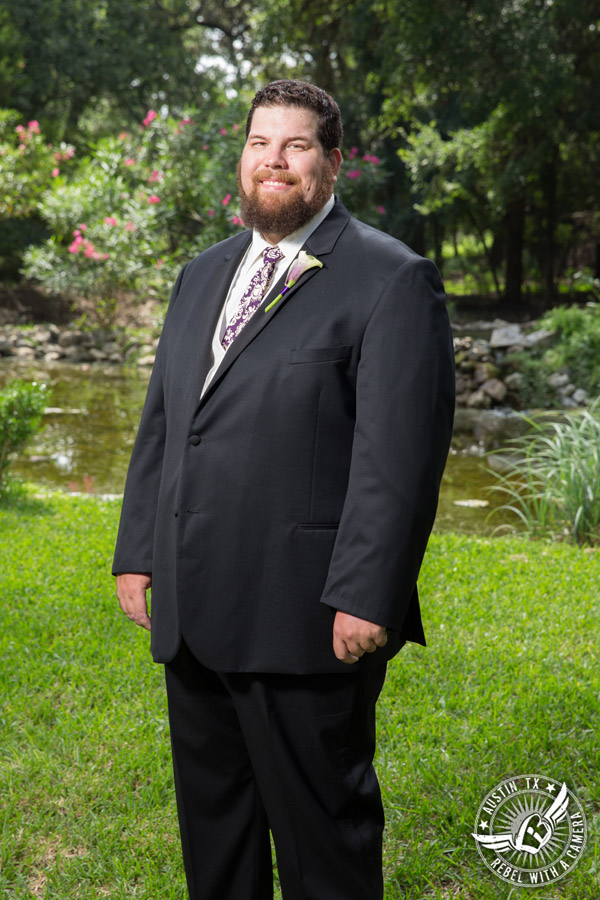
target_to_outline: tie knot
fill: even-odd
[[[284,255],[278,246],[276,246],[267,248],[263,253],[264,262],[271,263],[275,263],[282,259]]]

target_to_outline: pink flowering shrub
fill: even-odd
[[[378,200],[382,195],[382,189],[388,176],[378,156],[370,152],[362,153],[357,146],[352,146],[344,155],[344,161],[342,165],[336,186],[336,192],[350,211],[360,219],[376,227],[382,227],[385,208]]]
[[[25,124],[18,122],[18,114],[11,111],[1,110],[0,115],[0,217],[14,218],[34,216],[38,211],[43,191],[51,187],[52,181],[72,168],[70,162],[75,152],[72,146],[62,143],[58,149],[46,143],[42,135],[37,120],[32,120]]]
[[[114,316],[119,298],[129,293],[167,298],[172,281],[181,265],[209,245],[236,232],[240,226],[235,184],[235,166],[243,145],[243,132],[237,128],[235,103],[222,110],[204,112],[167,120],[150,110],[136,130],[100,140],[87,160],[83,161],[68,182],[58,179],[55,187],[45,193],[40,210],[53,236],[43,244],[30,247],[25,256],[25,275],[41,282],[51,291],[91,299],[106,325],[107,309]]]

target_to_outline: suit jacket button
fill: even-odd
[[[189,444],[196,446],[200,444],[201,442],[201,438],[198,434],[194,434],[190,436],[189,440]]]

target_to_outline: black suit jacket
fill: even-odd
[[[389,627],[388,646],[364,657],[358,665],[370,665],[392,656],[407,639],[424,643],[416,587],[417,577],[435,515],[440,481],[450,442],[454,403],[454,362],[443,288],[436,267],[391,237],[357,221],[338,202],[304,247],[324,264],[308,271],[267,314],[263,310],[284,284],[282,278],[229,349],[206,393],[198,400],[211,361],[210,342],[232,278],[252,236],[247,231],[211,247],[187,265],[179,275],[165,321],[127,479],[113,571],[152,573],[152,652],[159,663],[173,659],[182,633],[195,655],[208,666],[222,671],[303,672],[350,672],[354,667],[338,662],[332,651],[332,627],[336,608]]]

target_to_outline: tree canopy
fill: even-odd
[[[586,267],[600,274],[600,109],[593,99],[600,76],[600,11],[595,0],[363,0],[90,0],[4,0],[0,15],[0,107],[14,108],[27,120],[37,120],[50,140],[67,140],[79,146],[138,121],[150,106],[178,115],[190,107],[211,109],[229,97],[249,94],[258,84],[277,77],[308,77],[334,94],[343,111],[347,154],[354,146],[375,150],[382,164],[373,202],[386,213],[382,225],[453,272],[466,269],[464,251],[454,258],[464,236],[473,236],[479,270],[488,272],[488,288],[518,301],[525,285],[551,299],[570,273]]]

